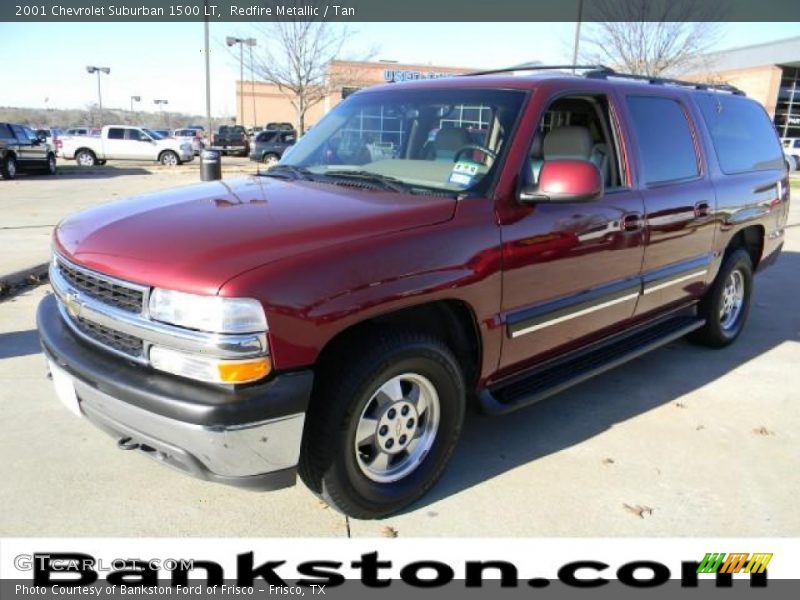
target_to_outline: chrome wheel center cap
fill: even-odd
[[[417,430],[418,422],[418,413],[413,403],[404,400],[391,403],[378,420],[376,431],[376,437],[378,446],[381,451],[391,454],[396,454],[402,452],[412,440]]]

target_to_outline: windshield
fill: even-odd
[[[163,139],[164,139],[164,136],[157,132],[153,130],[146,128],[142,129],[151,137],[156,140]]]
[[[455,89],[438,90],[391,90],[355,94],[340,104],[310,130],[280,162],[277,169],[300,168],[307,174],[325,179],[352,176],[390,179],[405,185],[455,192],[485,187],[510,141],[510,136],[524,99],[524,92],[508,90]]]

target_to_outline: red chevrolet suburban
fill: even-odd
[[[114,436],[121,449],[134,449],[200,478],[258,489],[292,486],[298,473],[309,488],[343,513],[360,518],[384,517],[416,501],[434,485],[454,451],[469,401],[496,415],[519,409],[682,336],[719,348],[737,339],[748,316],[754,273],[775,260],[782,246],[790,192],[780,144],[764,108],[734,88],[624,75],[603,67],[578,68],[576,74],[540,66],[528,73],[495,72],[374,87],[357,92],[333,109],[274,167],[260,175],[184,187],[106,204],[65,219],[55,230],[50,274],[53,291],[38,307],[38,327],[58,395],[68,406]]]

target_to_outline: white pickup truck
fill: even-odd
[[[63,158],[76,160],[79,166],[89,167],[104,164],[108,160],[153,160],[168,166],[174,166],[194,159],[192,144],[171,138],[164,138],[157,133],[147,128],[119,125],[103,126],[100,137],[78,136],[64,139],[61,151]]]

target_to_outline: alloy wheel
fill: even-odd
[[[725,283],[722,293],[722,301],[719,315],[721,327],[725,330],[731,330],[736,326],[744,304],[745,288],[744,276],[737,268],[731,272]]]
[[[358,466],[364,475],[371,480],[380,483],[388,483],[402,479],[410,474],[421,464],[433,445],[438,431],[440,415],[439,396],[431,381],[418,373],[405,373],[392,378],[381,385],[366,404],[357,423],[354,446]]]

